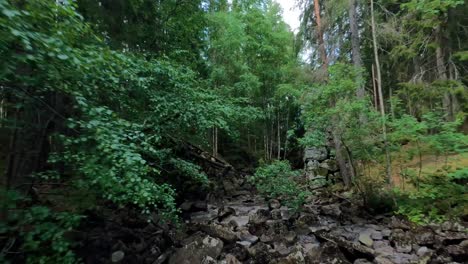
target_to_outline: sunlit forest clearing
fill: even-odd
[[[468,263],[468,2],[463,0],[189,0],[0,0],[0,263],[34,263],[209,264],[286,264],[333,263],[356,264],[419,264]]]

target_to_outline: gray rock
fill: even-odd
[[[217,261],[211,257],[210,256],[206,256],[202,261],[201,264],[217,264]]]
[[[324,147],[309,147],[305,149],[304,158],[304,160],[313,160],[322,161],[328,158],[328,152],[326,148]]]
[[[251,234],[249,231],[245,230],[238,233],[238,238],[241,240],[251,242],[249,243],[254,244],[260,239],[256,236]]]
[[[397,243],[396,242],[395,247],[397,252],[402,253],[408,253],[412,251],[412,246],[411,244]]]
[[[247,241],[237,241],[236,244],[240,245],[245,248],[249,248],[252,244],[251,242]]]
[[[341,213],[340,205],[338,204],[329,204],[331,205],[326,205],[321,207],[321,211],[326,215],[328,215],[332,216],[337,217],[341,216],[342,212]]]
[[[262,234],[260,238],[260,241],[265,243],[269,243],[269,242],[273,241],[274,238],[271,236],[264,234]]]
[[[355,264],[372,264],[372,262],[371,262],[366,259],[357,259],[352,263]]]
[[[271,247],[265,244],[260,242],[249,248],[247,250],[249,254],[255,262],[253,263],[270,263],[273,258],[273,257],[270,252]]]
[[[384,237],[389,238],[392,233],[393,232],[389,229],[383,229],[381,232],[383,236]]]
[[[270,212],[268,210],[264,209],[259,209],[253,214],[249,216],[249,223],[256,224],[262,224],[266,222],[270,216]]]
[[[227,254],[225,258],[226,262],[226,264],[241,264],[243,263],[239,261],[235,256],[231,254]]]
[[[112,253],[111,258],[112,263],[117,263],[121,262],[124,258],[125,257],[125,253],[124,252],[119,250],[120,251],[116,251]]]
[[[271,210],[274,209],[279,209],[281,207],[281,203],[277,200],[275,199],[273,199],[269,201],[269,207]]]
[[[360,233],[358,238],[359,242],[360,242],[365,245],[369,247],[372,247],[373,243],[373,241],[371,237],[371,231],[364,231]]]
[[[213,237],[219,238],[225,241],[230,242],[237,240],[237,236],[235,232],[234,232],[228,228],[218,224],[201,224],[200,226],[200,230]]]
[[[289,231],[284,237],[285,241],[290,244],[294,243],[295,241],[297,236],[295,232],[291,231]]]
[[[417,254],[420,258],[421,257],[428,255],[432,253],[432,252],[433,251],[428,248],[424,246],[422,247],[421,247],[417,250]]]
[[[379,256],[374,259],[373,263],[378,264],[395,264],[387,258],[383,256]]]
[[[302,245],[305,256],[310,262],[317,260],[320,255],[321,252],[320,243],[316,242],[318,243],[307,243]]]
[[[290,254],[285,258],[279,261],[278,264],[301,264],[305,263],[305,259],[303,254],[300,250],[296,250]]]
[[[206,257],[210,257],[216,259],[220,254],[224,245],[224,243],[219,239],[207,236],[202,239],[197,239],[185,246],[176,250],[169,260],[169,264],[184,264],[201,263]]]
[[[377,231],[371,233],[371,238],[375,240],[382,240],[383,238],[383,236],[381,232]]]
[[[336,161],[331,159],[328,159],[324,161],[318,166],[325,169],[331,172],[335,172],[339,170],[338,169],[337,162]]]
[[[282,213],[280,209],[273,209],[272,211],[271,209],[270,215],[271,213],[271,218],[275,220],[279,220],[282,219]]]

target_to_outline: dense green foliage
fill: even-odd
[[[340,0],[297,0],[303,14],[299,32],[295,35],[283,20],[280,4],[269,0],[208,1],[94,0],[0,0],[0,168],[5,175],[1,178],[0,246],[17,250],[16,254],[0,251],[0,261],[39,263],[77,263],[69,235],[86,212],[108,205],[139,211],[144,218],[156,213],[162,221],[179,222],[179,202],[190,197],[203,198],[219,180],[200,160],[212,161],[221,156],[232,164],[250,169],[261,163],[249,180],[263,196],[282,200],[289,206],[299,210],[310,194],[302,171],[292,170],[303,166],[302,151],[304,147],[326,146],[339,166],[344,185],[372,212],[395,211],[418,223],[459,219],[467,216],[467,169],[450,163],[451,156],[466,157],[467,148],[468,74],[468,6],[464,0],[412,0],[402,1],[376,0],[372,9],[366,1]],[[433,158],[440,167],[431,171],[423,157]],[[196,157],[188,149],[195,145],[205,152]]]
[[[249,178],[249,181],[254,184],[259,192],[269,198],[281,199],[288,206],[297,210],[299,209],[301,205],[305,202],[308,192],[297,182],[300,175],[300,171],[293,171],[288,161],[275,161],[272,163],[267,165],[267,164],[262,165],[258,168],[253,176]]]

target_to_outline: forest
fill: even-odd
[[[300,27],[295,29],[285,22],[282,1],[266,0],[0,0],[0,263],[145,263],[151,264],[332,263],[377,264],[400,263],[468,263],[468,0],[289,0],[300,13]]]

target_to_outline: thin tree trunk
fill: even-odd
[[[373,88],[374,94],[373,92],[374,104],[375,108],[378,112],[379,109],[378,102],[378,94],[376,85],[375,68],[374,64],[372,64],[372,82]]]
[[[444,45],[443,40],[443,35],[441,25],[436,26],[436,39],[437,43],[436,52],[436,63],[438,75],[439,80],[447,80],[447,74],[446,70],[447,70],[444,56],[443,45]],[[453,120],[453,114],[451,110],[451,105],[450,94],[447,90],[446,92],[445,90],[442,103],[447,116],[447,120]]]
[[[283,159],[286,159],[287,155],[288,139],[289,122],[289,116],[290,110],[288,105],[287,109],[286,122],[285,135],[284,146],[284,150]]]
[[[328,60],[324,42],[323,33],[320,10],[320,5],[319,0],[314,0],[314,12],[316,20],[317,28],[317,33],[318,47],[322,64],[322,68],[324,72],[325,75],[328,75]]]
[[[277,124],[277,159],[280,160],[281,158],[281,142],[280,125],[280,109],[278,109]]]
[[[356,11],[357,7],[356,0],[349,0],[349,11],[348,9],[350,24],[351,37],[352,53],[352,58],[353,64],[355,68],[358,72],[357,77],[357,87],[356,94],[358,99],[364,99],[365,95],[365,88],[362,81],[362,75],[360,71],[362,66],[362,61],[360,47],[360,39],[359,34],[358,23],[356,15]]]
[[[386,159],[386,172],[387,180],[388,184],[392,185],[391,170],[391,159],[389,150],[388,146],[386,126],[385,110],[384,105],[383,95],[382,88],[381,74],[379,58],[378,53],[378,45],[376,37],[376,29],[374,9],[374,0],[371,0],[371,18],[372,36],[374,55],[376,69],[377,81],[377,88],[379,97],[380,109],[382,120],[382,129],[384,144]]]

